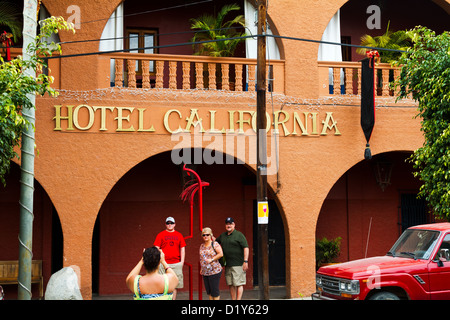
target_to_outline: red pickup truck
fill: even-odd
[[[407,229],[403,233],[385,256],[374,257],[326,266],[319,268],[316,275],[316,282],[317,292],[311,295],[313,300],[399,300],[403,299],[416,300],[437,300],[450,299],[450,222],[414,226]]]

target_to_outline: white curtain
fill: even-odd
[[[39,12],[39,21],[44,20],[50,17],[50,15],[46,8],[41,4]],[[55,33],[52,33],[50,37],[51,38],[46,38],[46,42],[50,43],[53,42],[57,43],[60,42],[59,37],[59,35]]]
[[[340,11],[338,10],[336,14],[332,18],[326,28],[322,36],[322,41],[341,43],[340,24]],[[319,61],[342,61],[342,55],[341,46],[337,45],[323,44],[322,43],[319,45],[318,58]]]
[[[338,43],[341,43],[340,22],[340,12],[339,9],[332,18],[326,28],[322,36],[322,41]],[[337,45],[325,44],[321,43],[319,46],[318,55],[318,61],[342,61],[342,55],[341,46]],[[333,86],[333,71],[330,67],[329,74],[329,84]],[[344,82],[344,73],[341,68],[340,76],[341,82],[341,86]]]
[[[124,34],[123,15],[123,1],[113,13],[109,19],[103,31],[101,36],[101,40],[99,46],[99,51],[123,50],[123,38]],[[110,71],[111,83],[114,83],[115,75],[114,61],[111,59]]]
[[[246,27],[246,33],[250,35],[250,33],[257,36],[257,23],[258,15],[257,10],[248,0],[244,0],[244,12]],[[275,38],[271,37],[266,37],[266,47],[267,51],[266,56],[267,59],[280,59],[280,55],[278,47],[276,43]],[[257,38],[246,38],[246,57],[248,58],[257,59]],[[267,34],[272,34],[269,24],[267,24]]]
[[[249,35],[257,35],[258,33],[257,27],[258,19],[258,11],[249,1],[245,0],[244,3],[244,12],[246,28],[246,33]],[[280,55],[278,47],[276,43],[275,38],[271,37],[266,37],[266,60],[275,60],[280,59]],[[257,57],[257,38],[246,38],[246,58],[256,59]],[[273,34],[268,23],[267,24],[267,34]],[[269,86],[273,83],[269,78]],[[248,78],[247,80],[247,87],[248,85]],[[248,75],[248,69],[247,72]]]

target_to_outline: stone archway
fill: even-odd
[[[51,274],[63,267],[63,252],[62,248],[63,236],[59,216],[47,191],[36,177],[34,183],[33,206],[33,239],[32,246],[33,260],[42,260],[42,271],[44,279],[44,291]],[[11,162],[10,172],[5,176],[6,182],[6,186],[0,185],[0,260],[4,261],[13,260],[19,260],[19,242],[18,238],[20,227],[20,207],[19,203],[20,197],[20,166],[14,162]],[[5,299],[12,300],[17,299],[17,284],[3,285],[5,295]],[[33,299],[39,298],[39,286],[35,284],[31,285]]]
[[[449,28],[449,10],[450,4],[443,1],[423,0],[418,0],[413,2],[404,0],[394,1],[381,1],[375,4],[372,1],[366,0],[359,1],[351,0],[340,6],[340,14],[341,30],[340,35],[345,43],[350,43],[354,45],[360,45],[362,36],[367,35],[376,36],[384,34],[389,26],[389,31],[407,30],[411,29],[418,25],[425,26],[439,33]],[[355,48],[346,47],[344,61],[359,61],[365,57],[357,53]]]
[[[371,256],[384,255],[401,233],[399,226],[401,215],[400,207],[401,195],[406,193],[411,194],[417,193],[421,183],[412,174],[412,165],[405,160],[409,157],[410,152],[395,151],[378,154],[368,161],[364,160],[354,165],[344,173],[332,187],[323,203],[316,227],[316,240],[324,237],[331,239],[341,236],[341,253],[337,261],[342,262]],[[383,186],[379,185],[375,177],[376,171],[376,163],[390,163],[391,168],[390,183]]]
[[[108,294],[129,294],[124,281],[125,277],[134,265],[144,247],[152,246],[157,233],[164,229],[164,221],[167,216],[173,216],[176,221],[176,230],[180,231],[185,237],[190,235],[190,206],[179,198],[184,186],[182,164],[177,165],[172,162],[170,151],[166,151],[147,158],[133,167],[119,179],[104,201],[98,214],[93,236],[92,285],[95,294],[100,296]],[[211,184],[203,190],[203,226],[211,227],[216,237],[224,231],[224,221],[226,217],[233,216],[236,222],[236,228],[245,234],[252,252],[256,245],[253,240],[254,201],[256,197],[256,180],[254,171],[247,164],[215,164],[195,163],[190,166],[200,175],[201,179]],[[192,268],[184,266],[184,288],[178,292],[188,292],[190,284],[197,292],[198,280],[198,248],[201,243],[197,204],[194,204],[193,231],[192,237],[187,239],[186,261]],[[251,253],[246,289],[252,289],[254,264]],[[221,290],[228,290],[222,278]],[[280,222],[284,213],[279,209]],[[284,231],[281,230],[283,239],[284,244]],[[268,193],[274,194],[270,189]],[[273,195],[271,198],[277,200]]]

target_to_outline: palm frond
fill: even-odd
[[[218,29],[222,27],[223,26],[223,22],[227,14],[232,11],[238,10],[241,8],[236,4],[230,4],[228,5],[224,5],[217,15],[215,27]]]
[[[411,39],[409,34],[405,31],[401,30],[393,32],[389,30],[390,22],[389,22],[385,33],[379,36],[373,37],[367,34],[361,37],[361,46],[370,47],[391,49],[400,50],[405,50],[411,46]],[[396,52],[392,52],[380,50],[380,58],[381,62],[391,62],[397,59],[400,53]],[[361,55],[365,55],[369,49],[362,48],[358,48],[356,52]]]
[[[195,42],[212,40],[215,42],[211,42],[194,45],[195,54],[200,55],[206,55],[218,57],[232,56],[238,44],[243,39],[224,40],[245,35],[245,33],[239,33],[232,27],[236,25],[241,26],[245,26],[245,20],[243,15],[239,15],[232,19],[227,21],[225,21],[227,15],[232,11],[237,11],[241,8],[236,4],[230,4],[222,7],[216,17],[206,14],[194,19],[190,19],[191,25],[191,29],[198,30],[190,41]],[[220,41],[215,41],[213,40],[222,40]]]

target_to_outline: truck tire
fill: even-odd
[[[372,295],[369,299],[370,300],[400,300],[400,299],[396,294],[389,292],[385,291],[381,291]]]

